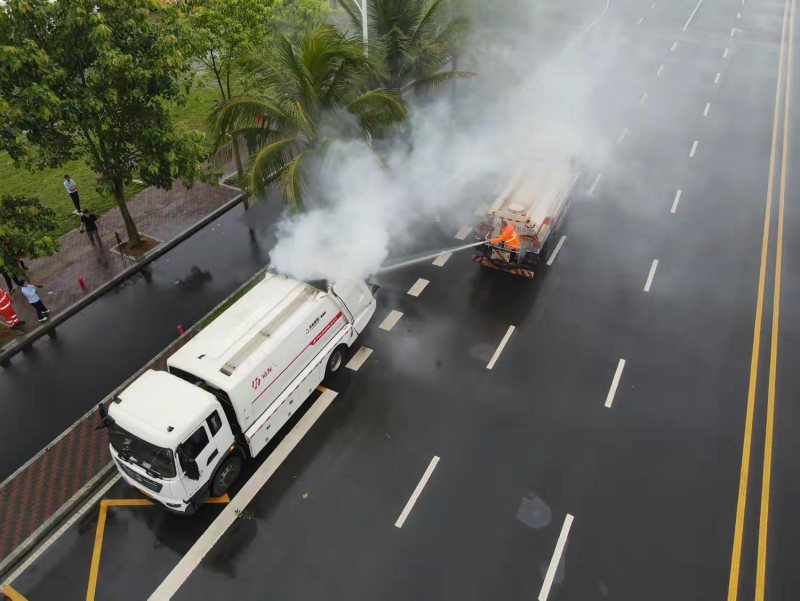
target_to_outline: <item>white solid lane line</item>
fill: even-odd
[[[606,3],[602,11],[596,19],[590,23],[583,31],[584,34],[588,33],[592,29],[600,22],[605,15],[609,9],[610,5],[610,0],[606,0]]]
[[[511,325],[504,336],[494,354],[485,368],[492,370],[507,343],[515,328],[513,325]]]
[[[329,406],[337,395],[334,391],[326,389],[311,406],[275,449],[269,454],[264,462],[224,508],[208,529],[200,537],[153,593],[149,597],[149,601],[164,601],[171,599],[198,566],[206,555],[210,551],[275,472]]]
[[[657,269],[659,262],[656,258],[652,263],[645,285],[643,289],[644,292],[649,292]]]
[[[358,371],[363,365],[373,352],[373,349],[363,346],[361,346],[351,359],[346,365],[345,367],[354,371]]]
[[[568,513],[565,519],[550,563],[543,582],[542,587],[538,596],[538,601],[547,601],[558,567],[561,561],[568,537],[574,518],[575,517]]]
[[[682,190],[678,189],[675,195],[674,201],[670,212],[671,214],[675,214],[677,210],[682,194]]]
[[[408,290],[407,294],[414,297],[418,297],[430,282],[427,279],[419,278],[412,287]]]
[[[602,173],[599,173],[591,185],[587,193],[588,196],[592,196],[597,186],[601,180],[602,178]]]
[[[559,253],[563,245],[567,238],[567,235],[563,235],[559,241],[556,246],[556,247],[551,255],[548,259],[547,266],[551,266],[555,260]]]
[[[683,31],[687,31],[688,28],[691,23],[691,22],[699,9],[703,1],[704,0],[699,0],[697,4],[688,19],[683,28]]]
[[[689,154],[689,158],[694,158],[694,157],[696,153],[699,142],[695,139],[692,146]]]
[[[455,238],[462,240],[464,240],[467,236],[471,232],[473,228],[470,226],[464,226],[455,234]]]
[[[626,359],[620,359],[611,384],[604,406],[607,408],[611,408],[615,397],[622,373],[626,363]]]
[[[616,143],[618,144],[618,145],[622,143],[629,133],[627,128],[624,128],[617,139]]]
[[[396,310],[392,310],[379,326],[380,329],[387,331],[391,331],[403,315],[403,313]]]
[[[403,525],[414,506],[417,500],[437,465],[440,459],[438,456],[434,456],[414,491],[402,511],[400,515],[395,523],[395,527],[402,528]]]
[[[656,73],[657,76],[660,76],[665,66],[664,64],[661,64]]]
[[[718,84],[721,78],[721,73],[719,72],[717,72],[714,80],[714,84]]]
[[[708,102],[705,107],[703,114],[704,117],[708,116],[711,107],[711,103],[709,102]]]
[[[648,97],[648,95],[649,94],[645,93],[641,96],[639,104],[641,107],[646,101]]]
[[[450,252],[446,252],[437,256],[433,261],[433,265],[440,267],[444,266],[449,259],[453,254]]]

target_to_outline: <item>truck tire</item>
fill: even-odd
[[[346,347],[345,345],[340,345],[332,352],[329,358],[326,369],[326,375],[336,374],[340,370],[344,363]]]
[[[212,481],[211,492],[211,496],[216,497],[224,495],[240,476],[242,469],[242,460],[240,456],[235,454],[228,457],[217,470]]]

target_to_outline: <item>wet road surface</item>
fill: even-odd
[[[770,341],[774,303],[777,218],[769,221],[758,380],[755,386],[746,506],[740,506],[740,477],[759,279],[784,3],[764,0],[642,1],[613,2],[595,34],[624,36],[626,68],[603,83],[597,95],[619,101],[600,105],[615,158],[602,173],[587,173],[563,233],[568,237],[552,268],[532,282],[477,268],[467,253],[455,254],[441,268],[427,262],[381,275],[379,313],[358,343],[375,350],[358,372],[346,371],[325,383],[339,396],[235,523],[187,578],[175,598],[302,599],[532,599],[541,595],[549,566],[555,566],[548,599],[649,600],[754,598],[765,448],[774,445],[765,598],[793,599],[800,583],[792,566],[799,525],[793,511],[799,500],[795,397],[800,381],[791,368],[800,354],[796,224],[798,175],[786,174],[785,232],[774,433],[768,428]],[[141,599],[154,590],[224,506],[213,506],[193,520],[161,516],[150,506],[133,518],[117,509],[115,554],[101,564],[97,599]],[[82,528],[59,542],[14,584],[28,599],[84,598],[97,516],[90,510]],[[729,589],[735,522],[743,518],[739,585]],[[429,475],[400,529],[397,520],[426,470]],[[403,313],[390,332],[377,327],[392,309]],[[406,293],[420,277],[431,282],[417,298]],[[789,111],[788,131],[797,131],[796,111]],[[491,370],[486,367],[514,325]],[[112,495],[134,495],[120,486]],[[558,544],[566,523],[570,535]],[[796,142],[789,140],[788,165]]]

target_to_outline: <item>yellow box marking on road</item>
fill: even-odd
[[[94,601],[96,593],[97,582],[104,535],[105,526],[109,507],[131,507],[154,506],[154,502],[146,498],[136,498],[132,499],[104,499],[100,501],[98,519],[87,587],[86,601]],[[230,502],[230,498],[227,493],[219,497],[211,497],[207,499],[206,504],[226,504]],[[17,601],[17,599],[12,598],[12,601]],[[25,599],[20,596],[19,599]]]
[[[791,99],[794,41],[796,0],[791,0],[791,10],[787,73],[785,92],[781,168],[774,282],[772,328],[771,334],[765,440],[762,477],[762,486],[758,541],[755,601],[764,601],[765,590],[770,493],[775,411],[776,380],[777,374],[780,307],[783,248],[784,221],[786,190],[787,167],[789,148],[789,115],[791,111]]]
[[[20,593],[14,588],[9,584],[8,584],[3,587],[2,591],[4,595],[10,599],[10,601],[28,601],[27,598]]]
[[[770,154],[769,173],[763,230],[753,341],[751,360],[739,485],[729,579],[727,601],[736,601],[738,597],[739,582],[749,473],[758,371],[765,287],[772,207],[772,200],[774,192],[775,169],[780,118],[780,102],[784,73],[789,4],[789,0],[786,0],[783,20],[773,125],[772,145]]]

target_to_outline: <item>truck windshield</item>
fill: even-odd
[[[176,470],[173,452],[169,449],[159,447],[141,439],[114,424],[109,428],[110,443],[121,458],[140,466],[157,477],[166,478],[176,477]]]

